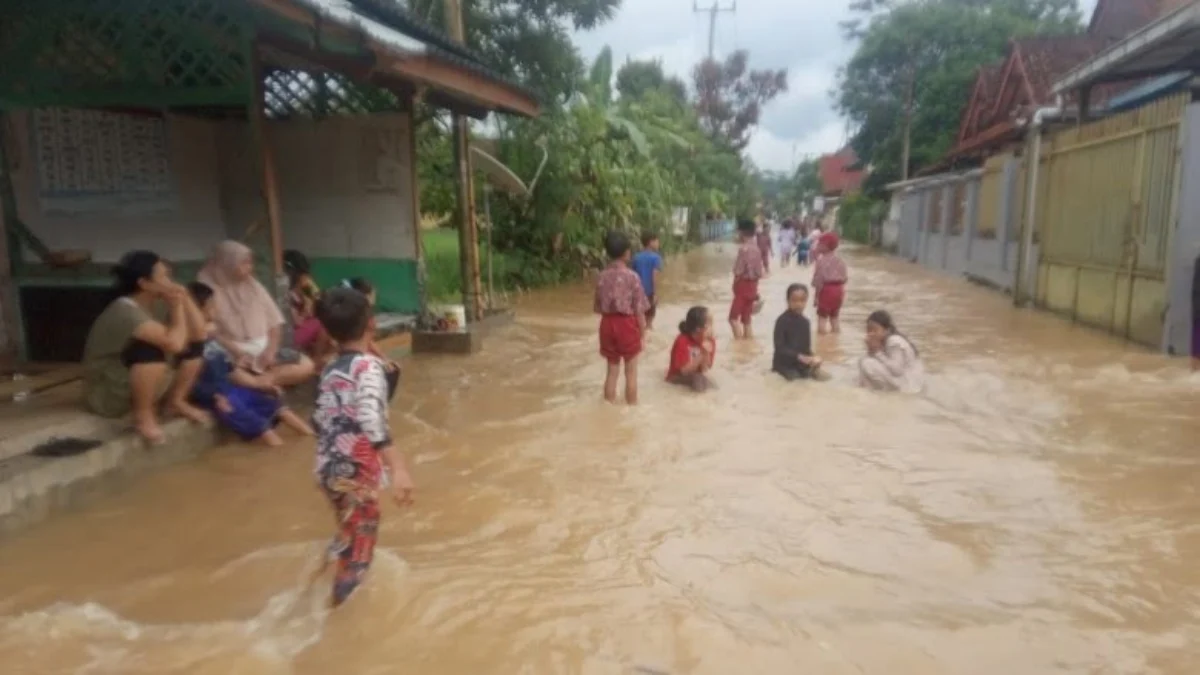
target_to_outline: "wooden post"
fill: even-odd
[[[285,317],[286,327],[283,344],[291,346],[291,314],[288,299],[290,289],[283,265],[283,240],[277,180],[273,150],[268,139],[264,111],[265,105],[264,74],[258,45],[252,41],[250,48],[250,57],[252,84],[251,97],[247,113],[254,145],[258,150],[263,195],[268,223],[268,234],[274,295]]]
[[[421,226],[420,185],[417,164],[418,155],[416,133],[417,133],[416,114],[418,96],[415,94],[409,98],[408,107],[408,127],[409,179],[411,195],[411,214],[413,230],[415,259],[417,267],[416,271],[420,316],[425,316],[427,309],[426,284],[426,273]]]
[[[463,303],[470,320],[478,321],[482,319],[481,287],[477,224],[475,218],[473,180],[469,148],[470,135],[467,119],[459,113],[452,113],[454,159],[456,168],[457,208],[456,219],[458,224]],[[445,20],[448,33],[455,42],[462,44],[466,41],[460,0],[444,0]]]
[[[0,367],[6,368],[14,365],[18,359],[26,354],[22,329],[19,292],[14,276],[18,269],[21,253],[20,243],[12,234],[17,216],[17,208],[12,178],[13,164],[8,160],[11,156],[6,145],[11,122],[11,116],[0,113]]]

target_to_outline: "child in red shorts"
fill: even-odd
[[[734,266],[733,299],[730,310],[729,319],[735,338],[752,338],[751,322],[758,296],[758,284],[765,272],[765,267],[761,252],[756,241],[756,226],[753,220],[744,219],[738,222],[739,239],[741,243]]]
[[[646,314],[650,306],[639,277],[629,266],[631,255],[631,244],[628,235],[618,231],[611,231],[606,235],[605,248],[610,261],[597,280],[593,310],[602,316],[599,326],[600,353],[608,365],[604,387],[605,400],[616,403],[617,385],[622,364],[624,364],[626,402],[632,405],[637,403],[637,358],[641,351],[646,322]]]
[[[821,235],[818,246],[819,256],[814,266],[812,284],[815,294],[818,319],[818,334],[824,334],[828,332],[840,333],[840,311],[845,297],[845,285],[848,280],[848,270],[844,261],[836,252],[839,242],[838,234],[831,231]]]

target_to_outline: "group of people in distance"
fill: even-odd
[[[658,276],[663,264],[655,235],[643,236],[643,250],[634,256],[629,236],[619,231],[609,231],[604,244],[610,262],[597,278],[593,310],[600,315],[599,332],[600,353],[607,363],[603,395],[608,402],[616,402],[620,377],[624,373],[626,402],[635,405],[638,399],[638,358],[642,350],[644,333],[651,327],[657,308]],[[914,343],[898,331],[889,313],[879,309],[868,316],[865,341],[868,353],[859,360],[859,385],[879,391],[919,392],[924,387],[924,368]],[[812,327],[805,313],[810,300],[809,288],[797,282],[786,289],[787,308],[775,322],[772,371],[789,381],[804,379],[825,380],[830,379],[812,345]],[[735,339],[753,338],[752,318],[762,306],[758,283],[769,273],[770,231],[749,219],[738,222],[739,246],[733,268],[733,295],[728,318]],[[712,314],[706,306],[690,307],[671,348],[666,380],[702,392],[713,386],[708,374],[715,362],[716,348]],[[847,265],[837,252],[840,241],[836,233],[815,231],[812,291],[815,301],[819,334],[840,333],[840,315],[849,276]],[[789,261],[796,238],[781,235],[781,254]]]

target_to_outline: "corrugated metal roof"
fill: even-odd
[[[317,12],[338,24],[360,31],[369,38],[388,48],[404,54],[420,54],[427,55],[513,88],[535,101],[537,96],[528,88],[488,66],[481,55],[455,42],[443,32],[429,25],[394,0],[289,0]]]
[[[359,30],[376,41],[402,52],[421,54],[428,52],[428,45],[423,41],[410,36],[392,27],[379,22],[357,11],[352,0],[294,0],[317,11],[325,17],[340,25]]]

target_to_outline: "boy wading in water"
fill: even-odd
[[[647,233],[642,236],[643,249],[633,256],[631,266],[640,279],[649,303],[649,309],[646,313],[646,330],[652,330],[657,308],[658,300],[656,293],[659,275],[663,267],[663,261],[659,252],[660,244],[658,236],[652,233]]]
[[[380,518],[378,493],[386,484],[390,473],[392,497],[399,506],[412,504],[414,487],[405,460],[397,453],[390,435],[388,420],[389,401],[394,392],[389,390],[385,362],[369,352],[368,326],[371,314],[368,298],[360,292],[345,288],[336,288],[322,294],[317,304],[316,313],[325,331],[338,344],[338,352],[324,369],[318,387],[312,422],[318,435],[316,477],[319,485],[334,511],[339,530],[330,549],[330,556],[337,559],[331,602],[334,607],[341,605],[360,584],[372,560]]]
[[[612,231],[606,235],[605,248],[610,261],[597,280],[594,303],[594,312],[601,315],[599,327],[600,354],[608,364],[604,388],[604,398],[610,402],[616,402],[618,381],[624,364],[626,402],[635,405],[638,397],[637,364],[646,325],[646,314],[651,307],[638,276],[629,266],[631,247],[629,237],[622,232]]]
[[[813,355],[811,347],[811,325],[804,312],[808,302],[808,290],[803,284],[791,284],[786,291],[788,309],[783,312],[776,321],[774,332],[774,344],[773,371],[790,381],[801,379],[810,379],[825,380],[827,375],[819,369],[823,360]]]
[[[740,245],[733,269],[733,297],[729,314],[729,320],[735,338],[752,338],[751,322],[758,296],[758,284],[765,272],[764,262],[756,238],[756,226],[753,220],[743,219],[738,224]]]

